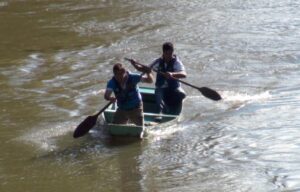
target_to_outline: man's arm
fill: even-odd
[[[113,96],[112,95],[112,90],[110,89],[106,89],[104,96],[104,100],[105,99],[111,102],[115,102],[116,100],[117,99]]]
[[[167,72],[166,74],[167,78],[178,78],[176,79],[186,78],[187,74],[186,73],[185,68],[182,62],[177,58],[177,59],[174,65],[174,70],[176,71],[172,72]]]
[[[166,78],[178,78],[176,79],[186,78],[186,72],[184,71],[181,71],[177,72],[166,72],[165,75],[166,73]]]
[[[150,73],[146,73],[146,76],[142,76],[141,78],[141,82],[148,83],[153,83],[153,76],[151,72]]]
[[[146,73],[150,73],[151,72],[151,68],[147,66],[140,65],[139,63],[132,59],[126,59],[131,62],[131,63],[134,67],[135,69],[141,72]]]

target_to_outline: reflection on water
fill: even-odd
[[[299,2],[294,0],[286,1],[263,0],[245,1],[238,0],[230,1],[182,1],[163,2],[154,0],[150,2],[140,1],[35,1],[0,1],[0,105],[0,144],[0,191],[71,191],[93,191],[296,191],[300,191],[299,150],[300,143],[298,118],[299,108],[299,78],[300,46],[298,42],[300,31]],[[141,141],[114,140],[106,135],[100,127],[94,129],[86,136],[76,140],[72,138],[72,131],[85,117],[98,111],[104,103],[103,91],[111,74],[112,63],[123,62],[129,69],[134,70],[123,58],[131,57],[143,63],[149,63],[161,54],[161,44],[166,41],[174,41],[176,52],[186,66],[188,74],[186,81],[201,87],[206,86],[218,91],[224,99],[218,103],[202,96],[198,90],[185,86],[188,95],[184,105],[183,113],[178,122],[149,130],[148,137]]]

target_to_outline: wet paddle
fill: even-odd
[[[196,89],[202,93],[202,95],[210,99],[217,101],[222,99],[221,95],[217,92],[214,90],[207,87],[198,87],[196,86],[181,80],[177,78],[173,78],[180,82],[191,87]],[[148,66],[141,64],[137,62],[135,63],[141,66],[149,68]],[[154,71],[163,75],[165,75],[165,73],[152,69]],[[131,62],[131,59],[127,58],[124,59],[128,61]]]
[[[96,123],[98,116],[106,109],[112,104],[112,102],[108,102],[97,114],[90,116],[89,116],[83,121],[78,125],[73,134],[73,137],[76,138],[80,137],[84,135],[89,132],[90,129],[93,128]]]

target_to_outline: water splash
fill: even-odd
[[[269,91],[267,91],[255,94],[244,93],[240,93],[231,91],[223,91],[221,94],[223,98],[223,101],[218,105],[222,108],[233,109],[238,110],[242,108],[251,103],[257,103],[264,102],[271,99],[272,97],[272,96]]]
[[[264,92],[257,94],[252,95],[245,93],[238,93],[230,91],[224,91],[223,93],[222,91],[222,96],[225,102],[239,102],[243,103],[254,102],[264,101],[271,98],[271,95],[269,91]]]
[[[35,146],[38,150],[49,151],[53,151],[57,149],[58,147],[58,138],[65,136],[70,133],[71,130],[72,132],[77,124],[68,122],[64,123],[63,123],[51,125],[47,125],[45,126],[41,125],[32,129],[31,131],[27,132],[22,136],[16,139],[27,144]]]
[[[155,126],[152,127],[147,130],[147,136],[150,138],[152,138],[156,141],[168,138],[173,136],[171,135],[178,133],[178,132],[182,132],[185,128],[185,127],[180,125],[180,119],[179,119],[167,123]]]

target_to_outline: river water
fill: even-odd
[[[300,2],[296,0],[189,0],[158,1],[80,0],[66,1],[0,0],[0,145],[0,192],[39,191],[78,191],[85,192],[98,191],[212,191],[217,192],[248,191],[300,191],[300,117],[300,103]],[[122,61],[129,69],[134,70],[122,58],[130,57],[147,64],[161,55],[161,44],[166,41],[172,41],[176,48],[175,52],[185,64],[188,74],[186,81],[198,86],[206,86],[216,90],[222,95],[223,101],[216,102],[203,97],[200,92],[189,87],[184,87],[188,95],[179,122],[170,126],[151,129],[147,138],[139,142],[114,142],[96,129],[80,139],[72,139],[72,131],[86,116],[94,113],[106,104],[103,98],[103,91],[111,75],[112,64]]]

